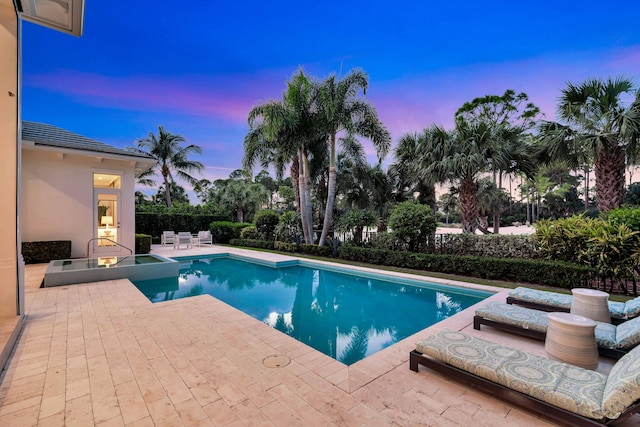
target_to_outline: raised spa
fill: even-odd
[[[177,276],[179,271],[179,262],[153,254],[118,257],[110,257],[75,259],[57,260],[51,261],[45,273],[44,280],[44,287],[60,286],[65,285],[100,281],[127,278],[131,280],[152,279],[158,279]]]

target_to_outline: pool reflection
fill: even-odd
[[[457,294],[312,268],[298,266],[281,268],[274,268],[230,259],[192,260],[190,269],[181,270],[176,282],[166,282],[166,290],[156,281],[152,284],[141,282],[135,283],[151,301],[156,302],[203,294],[209,294],[334,358],[348,365],[364,358],[479,301],[482,297]]]

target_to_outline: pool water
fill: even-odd
[[[370,277],[361,277],[343,272],[326,270],[318,266],[298,265],[277,268],[228,258],[205,258],[201,259],[180,259],[180,275],[173,279],[134,281],[137,286],[153,303],[203,294],[208,294],[348,365],[356,362],[468,307],[491,295],[487,292],[426,284],[418,286]]]

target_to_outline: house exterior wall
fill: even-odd
[[[121,244],[133,250],[135,242],[135,219],[134,190],[135,180],[133,162],[113,159],[99,159],[94,156],[28,149],[22,149],[22,240],[26,242],[56,240],[72,240],[72,257],[86,257],[128,255],[129,251],[117,247],[110,252],[93,253],[93,243],[87,255],[87,247],[89,240],[94,237],[94,218],[97,214],[94,205],[93,172],[117,174],[122,175],[120,204],[121,220],[118,232]]]
[[[20,239],[18,221],[18,195],[19,175],[18,171],[19,155],[18,144],[19,118],[19,23],[17,14],[12,0],[0,0],[0,59],[0,106],[0,180],[2,187],[0,194],[0,233],[2,240],[0,247],[0,317],[15,316],[21,313],[19,295],[21,282],[20,278],[24,274],[21,260],[18,254],[18,246]]]

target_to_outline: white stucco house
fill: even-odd
[[[129,249],[134,249],[135,215],[134,188],[136,177],[154,165],[156,161],[145,155],[114,147],[48,124],[22,121],[22,138],[21,233],[23,242],[62,240],[71,240],[72,258],[87,257],[109,257],[130,254]]]
[[[21,63],[22,23],[23,19],[70,34],[80,36],[83,31],[85,0],[0,0],[0,101],[0,179],[2,183],[0,194],[0,233],[2,240],[0,247],[0,369],[3,368],[13,348],[24,321],[24,265],[21,249],[21,214],[22,200],[21,183],[22,179],[21,118],[22,93],[21,88]]]

